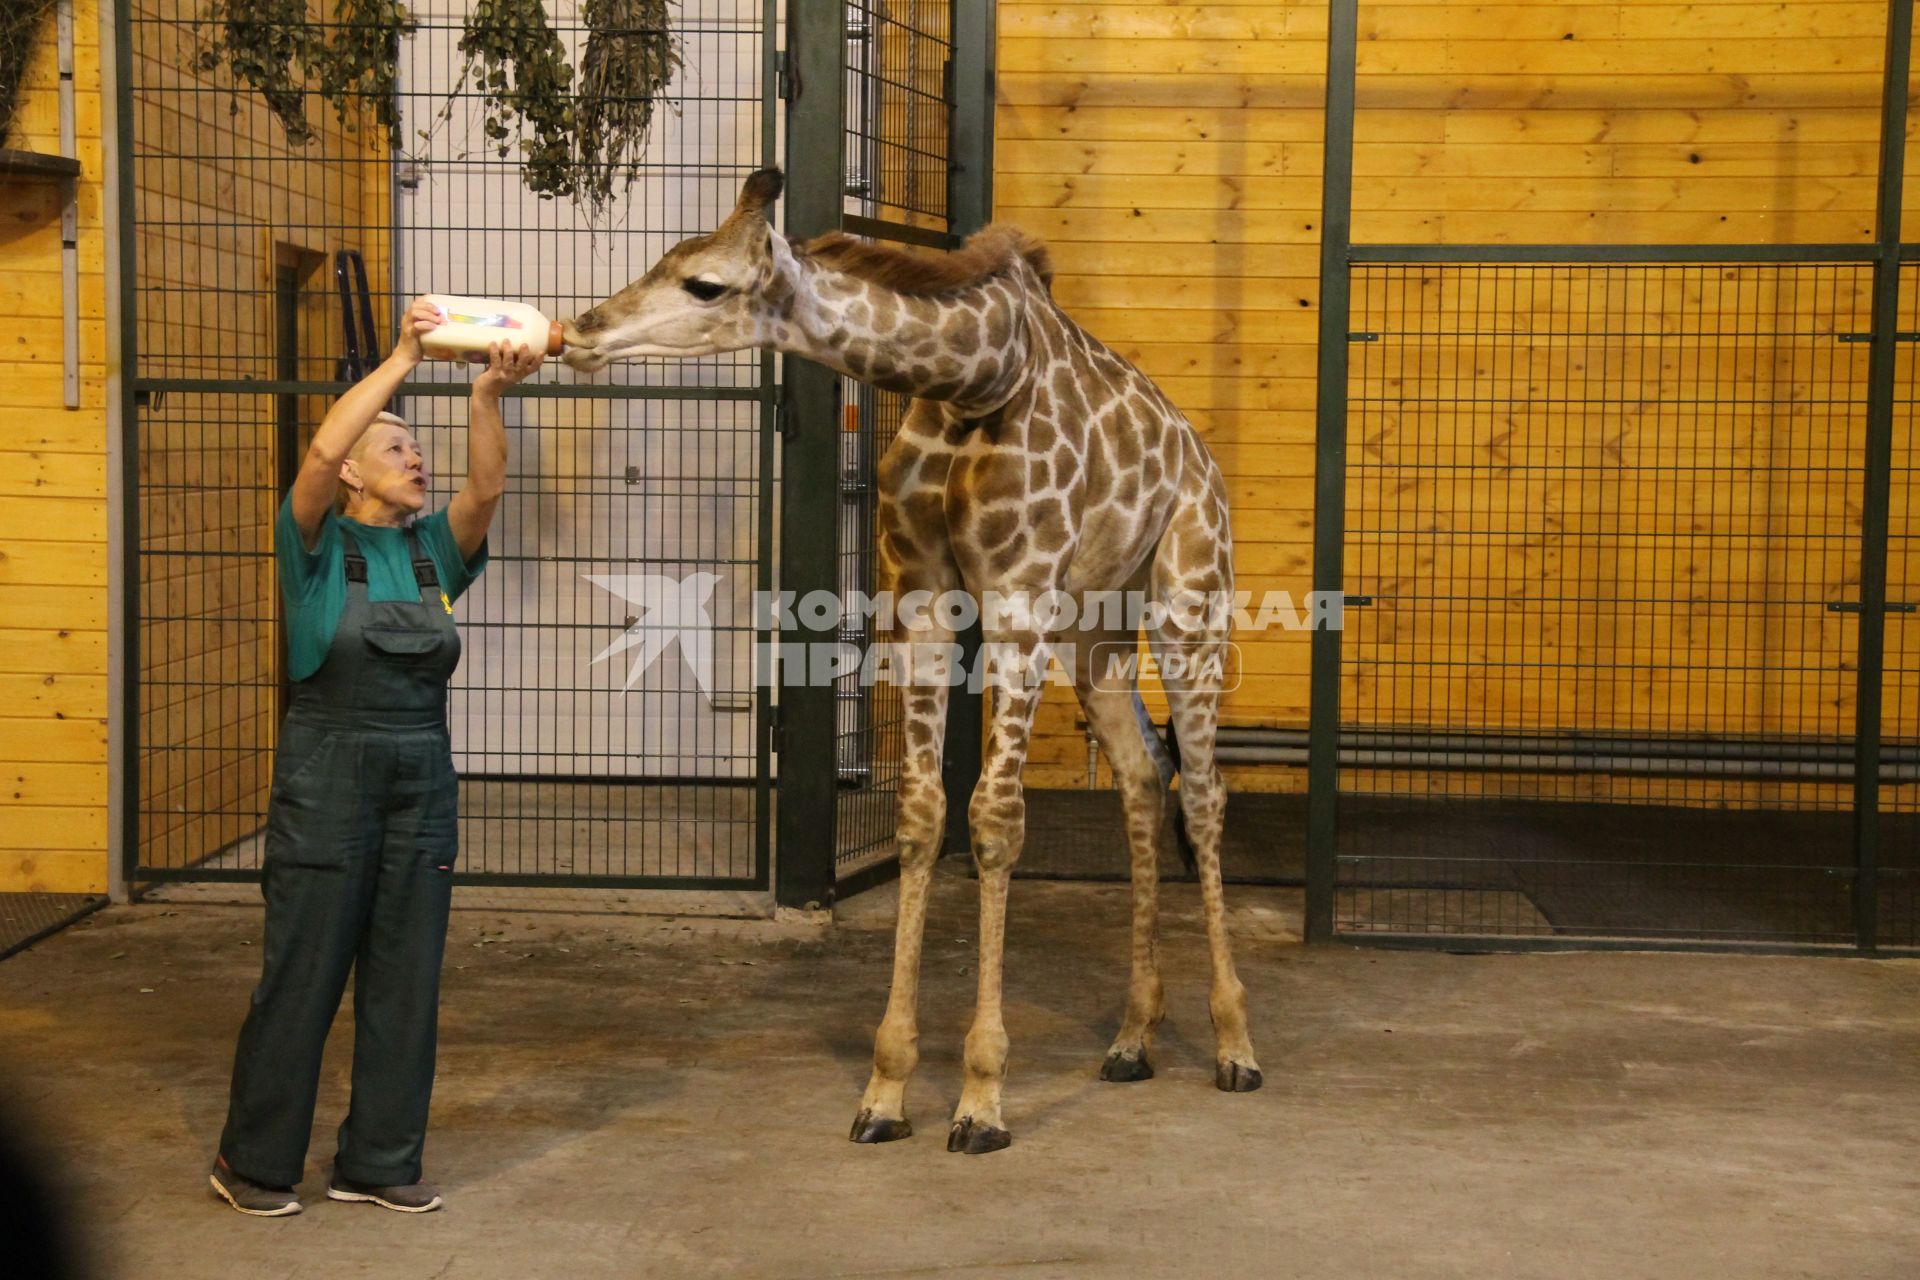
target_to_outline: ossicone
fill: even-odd
[[[780,169],[771,167],[754,171],[743,184],[736,211],[756,213],[765,216],[768,209],[780,196],[784,187],[784,177]]]

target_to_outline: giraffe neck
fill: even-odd
[[[952,403],[970,417],[1000,407],[1023,378],[1027,349],[1022,282],[1016,272],[935,296],[905,294],[800,257],[790,262],[767,294],[761,321],[762,346],[815,360],[857,380],[915,397]]]

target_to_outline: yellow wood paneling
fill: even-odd
[[[105,241],[97,0],[77,0],[75,7],[77,152],[83,168],[75,189],[78,216],[81,408],[64,409],[60,234],[62,188],[53,183],[13,183],[0,188],[0,360],[0,831],[0,890],[100,891],[106,887],[106,538]],[[53,23],[47,22],[26,73],[10,146],[46,151],[58,150],[58,106]]]
[[[1240,587],[1306,594],[1310,562],[1325,5],[1275,4],[1109,4],[1002,1],[995,213],[1050,240],[1060,275],[1055,293],[1085,326],[1152,375],[1201,430],[1228,478]],[[1437,1],[1362,6],[1354,237],[1375,242],[1866,242],[1872,229],[1884,5],[1851,3],[1473,5]],[[1387,666],[1358,675],[1389,715],[1474,710],[1490,725],[1560,727],[1587,722],[1792,728],[1838,714],[1852,690],[1832,665],[1795,659],[1850,651],[1844,619],[1722,618],[1687,608],[1628,621],[1574,609],[1547,619],[1465,620],[1437,637],[1376,616],[1377,656],[1429,662],[1415,699]],[[1372,573],[1457,571],[1544,589],[1562,572],[1594,573],[1590,534],[1630,523],[1635,534],[1669,535],[1656,548],[1606,547],[1607,573],[1790,589],[1783,572],[1844,580],[1844,552],[1763,556],[1731,535],[1751,529],[1847,532],[1858,513],[1826,486],[1638,479],[1624,490],[1504,476],[1437,491],[1430,475],[1403,491],[1402,504],[1443,528],[1498,532],[1503,511],[1548,523],[1529,537],[1485,538],[1471,551],[1400,545]],[[1770,367],[1739,354],[1664,353],[1635,373],[1645,405],[1623,406],[1609,434],[1627,451],[1657,440],[1662,463],[1710,464],[1737,438],[1760,450],[1845,448],[1819,404],[1845,372]],[[1546,291],[1527,324],[1538,359],[1438,343],[1389,392],[1410,395],[1503,378],[1538,398],[1569,397],[1573,378],[1623,373],[1619,365],[1571,366],[1569,341],[1586,301]],[[1304,724],[1308,634],[1292,631],[1244,639],[1228,720]],[[1639,657],[1631,678],[1501,683],[1469,666],[1520,650],[1532,625],[1545,652],[1589,662],[1622,651]],[[1086,749],[1070,694],[1052,691],[1037,723],[1030,782],[1082,786]],[[1793,429],[1740,435],[1752,415],[1679,418],[1669,409],[1741,380]],[[1711,680],[1684,665],[1702,631],[1763,667],[1809,668]],[[1379,448],[1434,461],[1436,426],[1383,410],[1371,420]],[[1563,466],[1571,441],[1547,447],[1538,417],[1517,419],[1466,443],[1518,439],[1533,463]],[[1644,782],[1522,779],[1512,794],[1626,796]],[[1234,787],[1290,788],[1292,772],[1232,769]],[[1739,787],[1701,787],[1702,802],[1753,802]]]
[[[0,463],[0,758],[31,756],[14,770],[17,793],[0,794],[1,848],[34,853],[0,856],[0,890],[39,884],[96,890],[106,886],[104,786],[106,669],[106,313],[102,111],[99,0],[78,0],[75,17],[80,249],[82,408],[63,409],[58,187],[8,183],[0,194]],[[373,140],[343,137],[322,104],[313,107],[321,138],[297,158],[254,95],[214,93],[190,67],[192,0],[141,0],[143,44],[134,54],[141,161],[137,169],[139,283],[181,290],[146,302],[138,332],[147,371],[188,376],[239,372],[231,358],[261,354],[272,338],[264,299],[231,292],[266,286],[266,251],[274,236],[305,242],[310,234],[271,230],[296,224],[385,225],[385,166],[363,164]],[[274,584],[263,561],[152,556],[142,562],[143,659],[151,664],[144,741],[255,751],[271,743],[270,717],[235,714],[204,691],[207,677],[254,683],[273,681],[274,637],[269,627],[217,619],[272,616]],[[136,507],[145,546],[181,550],[265,550],[271,512],[256,490],[273,474],[274,458],[257,444],[268,400],[174,397],[138,424],[142,481],[158,487]],[[184,753],[160,788],[186,809],[222,808],[250,816],[262,803],[260,770],[216,769],[205,752]],[[12,145],[43,150],[57,146],[58,107],[50,22],[27,70]],[[164,824],[174,864],[205,856],[243,819]],[[375,279],[384,268],[385,240],[377,235],[359,242]],[[316,344],[326,332],[318,321],[303,326]]]

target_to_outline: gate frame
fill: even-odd
[[[1336,928],[1342,630],[1318,626],[1311,638],[1305,940],[1420,949],[1515,951],[1570,950],[1651,950],[1802,954],[1878,954],[1879,803],[1891,474],[1900,265],[1920,258],[1920,245],[1899,243],[1914,0],[1890,0],[1882,88],[1875,240],[1871,245],[1417,245],[1355,244],[1351,237],[1354,122],[1357,70],[1358,0],[1330,0],[1324,135],[1326,163],[1323,189],[1312,590],[1343,600],[1348,388],[1352,266],[1371,263],[1850,263],[1871,266],[1873,272],[1862,485],[1860,600],[1841,607],[1859,615],[1854,733],[1854,948],[1833,945],[1614,938],[1522,938],[1464,933],[1429,935],[1339,933]]]
[[[799,239],[832,229],[947,249],[987,223],[992,202],[995,0],[949,0],[952,60],[948,70],[948,228],[941,232],[845,215],[844,103],[846,0],[791,0],[783,23],[778,0],[762,0],[762,81],[761,164],[774,161],[785,106],[787,233]],[[111,776],[120,801],[111,826],[121,848],[110,863],[125,892],[174,881],[257,883],[262,869],[141,867],[139,402],[155,392],[337,396],[350,384],[335,381],[222,378],[142,378],[139,366],[133,16],[123,3],[102,23],[113,44],[109,141],[117,253],[111,255],[116,387],[110,398],[118,447],[112,630],[119,664],[111,679],[118,717]],[[837,770],[798,768],[776,782],[778,759],[833,760],[837,717],[833,688],[752,691],[762,733],[756,735],[756,871],[750,878],[457,872],[458,884],[497,887],[768,890],[782,907],[818,908],[889,877],[898,869],[893,859],[835,883]],[[809,519],[805,504],[782,501],[787,493],[830,492],[837,482],[839,400],[836,374],[824,366],[788,356],[776,381],[774,356],[764,354],[756,388],[540,386],[516,393],[533,397],[757,400],[762,427],[759,579],[772,586],[777,524],[779,586],[799,593],[835,587],[838,523]],[[978,778],[981,737],[980,696],[961,694],[952,700],[945,768],[949,790],[964,794]],[[396,395],[464,396],[465,386],[407,383]],[[966,847],[966,806],[958,805],[949,823],[949,847]],[[778,633],[784,643],[835,638],[803,628]]]
[[[951,248],[988,221],[992,205],[995,0],[950,0],[947,229],[944,233],[845,213],[847,161],[845,144],[847,16],[845,0],[789,0],[786,43],[787,161],[785,232],[795,240],[833,231],[936,248]],[[781,776],[775,824],[775,897],[779,907],[818,910],[898,875],[897,856],[838,879],[838,700],[830,682],[822,687],[782,686],[775,731],[781,758],[810,763]],[[840,374],[799,356],[783,359],[781,422],[781,495],[838,493],[840,460]],[[800,598],[812,591],[838,590],[840,520],[822,520],[803,503],[782,501],[780,589]],[[949,710],[942,779],[950,796],[970,793],[979,776],[982,735],[981,695],[955,690]],[[794,610],[795,626],[782,630],[781,644],[831,643],[840,639],[837,620],[814,630]],[[949,804],[947,848],[967,848],[966,804]],[[979,639],[977,625],[959,639],[968,658]]]
[[[167,392],[257,395],[340,395],[353,384],[335,380],[141,377],[139,367],[137,170],[131,5],[120,2],[102,22],[103,36],[112,38],[112,110],[107,124],[115,253],[110,254],[109,342],[115,346],[109,409],[118,450],[118,498],[112,555],[118,590],[109,624],[119,657],[110,678],[112,703],[120,710],[118,740],[110,743],[110,772],[120,800],[118,812],[110,816],[110,841],[119,840],[118,853],[108,855],[118,899],[137,898],[149,888],[175,882],[259,883],[264,868],[141,867],[140,546],[140,412],[142,397]],[[755,870],[748,876],[601,875],[455,871],[455,885],[494,888],[769,891],[774,887],[773,760],[778,725],[767,688],[752,691],[762,731],[754,736],[755,775],[739,784],[755,787]],[[576,399],[756,401],[761,431],[756,519],[762,529],[755,563],[758,587],[771,587],[775,477],[771,466],[780,396],[771,355],[763,354],[757,387],[541,385],[516,389],[521,398]],[[760,164],[772,163],[778,138],[780,37],[779,0],[760,0],[761,54]],[[408,382],[396,389],[395,397],[452,398],[468,395],[466,383]]]

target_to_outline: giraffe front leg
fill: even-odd
[[[969,813],[979,885],[979,958],[976,1014],[965,1042],[965,1081],[949,1133],[948,1151],[977,1155],[1005,1148],[1013,1140],[1002,1118],[1001,1103],[1009,1046],[1001,1008],[1006,905],[1012,870],[1022,851],[1024,836],[1024,800],[1020,775],[1027,753],[1031,723],[1041,695],[1040,677],[1047,661],[1044,645],[1030,638],[1002,649],[1009,655],[1002,668],[1009,686],[997,691],[989,745],[980,780],[971,799]]]
[[[908,1138],[913,1128],[905,1113],[904,1091],[918,1060],[917,995],[928,893],[944,835],[946,805],[941,780],[941,754],[948,697],[946,686],[922,687],[908,687],[904,697],[908,749],[898,803],[896,833],[900,861],[899,900],[892,981],[886,1011],[875,1037],[872,1073],[849,1136],[856,1143],[878,1143]]]

